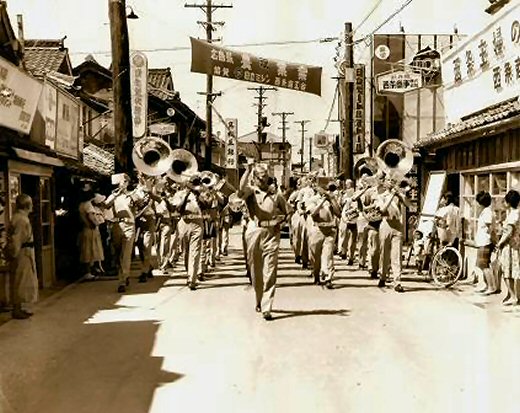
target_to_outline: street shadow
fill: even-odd
[[[351,312],[349,309],[337,309],[333,310],[327,309],[315,309],[311,310],[272,310],[271,312],[273,315],[273,321],[285,319],[290,318],[306,316],[340,316],[342,317],[349,316]]]
[[[197,285],[196,289],[205,290],[203,289],[222,288],[235,287],[246,286],[250,286],[249,282],[245,281],[247,282],[228,283],[222,284],[206,284],[202,283]]]
[[[356,289],[371,288],[378,288],[377,286],[377,282],[375,282],[371,284],[351,284],[337,283],[333,283],[333,285],[332,290],[350,288]]]

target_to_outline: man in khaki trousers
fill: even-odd
[[[127,188],[130,182],[130,179],[127,174],[116,174],[113,178],[113,182],[118,182],[118,187],[105,201],[105,206],[113,208],[115,223],[113,227],[113,234],[114,246],[118,260],[118,292],[125,292],[129,282],[132,254],[135,238],[136,229],[135,228],[135,217],[133,207],[133,201]]]
[[[178,191],[172,199],[172,205],[179,211],[181,218],[178,229],[185,260],[185,265],[187,272],[187,284],[191,290],[196,290],[197,279],[201,274],[201,254],[203,238],[203,215],[198,200],[200,185],[200,178],[194,177],[185,189]]]
[[[335,242],[337,227],[337,219],[340,215],[341,211],[338,203],[331,191],[326,191],[319,187],[316,187],[316,195],[307,200],[307,208],[310,214],[308,229],[309,239],[309,249],[310,261],[313,267],[312,274],[314,278],[314,284],[320,285],[322,281],[328,289],[333,289],[332,280],[335,272],[334,261],[334,256]]]
[[[262,313],[265,320],[272,320],[271,312],[275,293],[280,235],[280,225],[286,219],[288,212],[285,199],[279,191],[270,188],[270,179],[267,166],[263,164],[255,164],[249,162],[248,167],[241,179],[240,184],[239,196],[245,200],[250,216],[245,232],[248,266],[251,272],[253,285],[255,290],[256,304],[256,311]],[[253,183],[249,183],[251,172],[253,172]]]

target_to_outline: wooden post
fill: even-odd
[[[125,172],[131,176],[134,174],[132,161],[133,137],[131,114],[129,42],[126,15],[126,0],[109,0],[109,13],[111,36],[112,55],[113,107],[115,150],[115,172]]]

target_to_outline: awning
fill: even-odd
[[[36,162],[42,164],[61,167],[65,165],[60,159],[49,156],[42,153],[35,152],[23,149],[12,147],[17,157],[29,161]]]

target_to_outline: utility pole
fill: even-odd
[[[210,170],[212,162],[212,104],[215,98],[218,94],[213,94],[213,77],[211,74],[207,74],[206,89],[206,125],[205,148],[205,152],[204,169]],[[206,17],[206,21],[197,21],[206,29],[206,40],[210,43],[214,40],[212,36],[213,31],[215,31],[217,26],[223,26],[225,22],[219,21],[213,21],[212,15],[215,10],[222,8],[232,8],[232,5],[213,5],[211,0],[206,0],[206,4],[185,4],[185,8],[199,8],[205,12]]]
[[[292,112],[278,112],[276,113],[272,113],[273,116],[281,116],[282,122],[282,128],[278,128],[282,130],[282,155],[283,153],[282,166],[283,166],[282,177],[283,184],[285,187],[286,183],[286,153],[285,149],[286,137],[286,130],[289,129],[286,124],[286,120],[288,115],[294,115],[294,113]]]
[[[314,138],[310,137],[309,138],[309,173],[312,172],[312,139]]]
[[[352,23],[348,22],[345,25],[344,42],[345,40],[345,56],[344,64],[339,66],[343,69],[344,79],[341,80],[342,86],[339,91],[343,91],[343,104],[344,110],[342,122],[341,133],[342,138],[341,143],[341,154],[340,158],[341,166],[341,171],[344,175],[345,179],[352,179],[353,175],[353,154],[352,150],[353,128],[353,124],[352,119],[354,75],[353,68],[353,42]]]
[[[133,175],[133,165],[132,160],[133,140],[132,121],[130,118],[132,112],[131,105],[130,70],[129,47],[128,29],[126,18],[126,0],[109,0],[109,15],[111,36],[112,58],[113,117],[114,121],[115,155],[115,172],[125,172],[131,176]]]
[[[300,124],[301,128],[300,130],[301,134],[301,144],[300,155],[301,171],[303,174],[304,164],[304,150],[305,132],[308,132],[305,128],[305,124],[311,121],[309,120],[301,120],[297,121],[294,121],[294,123]]]
[[[246,88],[249,90],[255,91],[259,94],[255,98],[259,101],[256,105],[258,109],[257,114],[258,119],[257,122],[257,129],[258,143],[260,144],[265,143],[262,139],[263,128],[270,126],[267,122],[267,118],[263,118],[263,109],[266,105],[263,101],[268,98],[263,94],[267,91],[277,91],[277,88],[260,86],[253,88]]]

